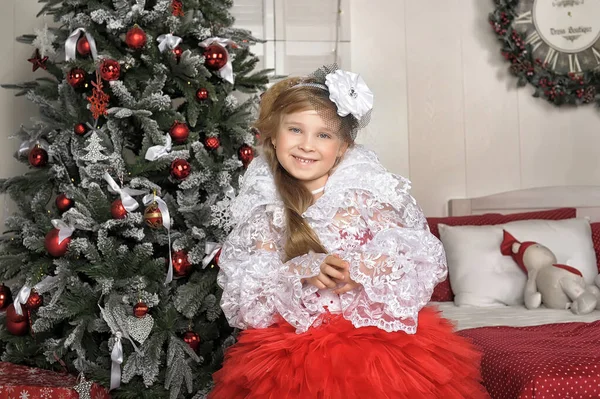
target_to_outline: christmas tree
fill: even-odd
[[[258,61],[248,48],[258,41],[247,31],[232,28],[231,0],[42,0],[41,14],[52,15],[56,25],[17,39],[33,46],[32,67],[41,75],[36,81],[7,85],[39,106],[40,116],[29,126],[23,126],[17,133],[22,145],[15,157],[31,167],[27,173],[0,181],[0,192],[10,195],[19,210],[7,218],[0,244],[0,309],[0,347],[3,361],[77,373],[111,387],[114,398],[157,398],[202,397],[210,388],[211,374],[220,367],[224,349],[234,341],[233,333],[219,307],[221,293],[217,283],[219,245],[231,230],[227,209],[238,187],[238,180],[253,156],[254,136],[250,130],[256,95],[241,100],[235,93],[255,93],[267,84],[269,71],[254,71]]]

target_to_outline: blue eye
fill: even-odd
[[[326,133],[320,133],[319,136],[321,138],[328,139],[332,138],[330,137],[332,136]]]
[[[293,127],[288,130],[295,133],[299,133],[301,132],[299,128],[298,128]]]

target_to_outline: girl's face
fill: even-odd
[[[272,138],[272,142],[276,149],[276,155],[283,168],[294,177],[300,181],[311,191],[323,187],[338,157],[342,157],[348,146],[331,127],[329,127],[315,110],[308,110],[285,115],[283,118],[276,136]]]

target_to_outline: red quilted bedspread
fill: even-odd
[[[533,399],[600,398],[600,320],[592,323],[575,323],[553,324],[531,327],[487,327],[464,330],[458,333],[470,339],[483,352],[482,365],[482,374],[485,386],[493,399]]]

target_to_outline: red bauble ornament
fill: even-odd
[[[191,349],[195,352],[197,351],[200,343],[200,338],[198,334],[192,331],[187,331],[184,335],[183,340],[189,345]]]
[[[253,149],[249,146],[245,144],[240,147],[238,154],[240,159],[244,165],[244,167],[247,167],[253,159],[254,158],[254,154]]]
[[[186,160],[182,159],[175,159],[171,165],[171,176],[178,180],[182,180],[186,178],[190,175],[191,171],[191,165]]]
[[[88,130],[87,126],[83,123],[79,123],[74,126],[74,133],[79,136],[82,136],[86,134]]]
[[[68,84],[75,88],[79,88],[83,86],[85,84],[87,75],[85,71],[83,69],[79,68],[75,68],[71,70],[70,70],[67,75],[67,80]]]
[[[207,137],[205,140],[204,144],[206,148],[207,148],[210,150],[215,150],[219,148],[220,144],[220,140],[216,137]]]
[[[114,219],[123,219],[127,216],[128,212],[127,211],[124,207],[120,198],[117,198],[111,205],[111,214]]]
[[[148,312],[149,308],[148,307],[144,302],[140,301],[134,306],[133,311],[135,317],[140,318],[145,317]]]
[[[135,49],[139,49],[145,46],[147,39],[146,33],[138,26],[136,25],[128,31],[126,35],[126,43],[129,48]]]
[[[151,203],[145,210],[144,215],[144,219],[146,224],[151,228],[157,229],[163,226],[162,214],[156,203]]]
[[[10,289],[3,284],[1,285],[0,286],[0,311],[2,311],[6,309],[12,302],[12,295]]]
[[[36,292],[32,290],[28,299],[25,305],[29,310],[35,310],[42,306],[43,304],[43,297]]]
[[[174,142],[179,144],[185,142],[189,136],[190,130],[187,124],[181,122],[175,121],[170,129],[169,133]]]
[[[23,311],[24,315],[18,315],[14,308],[14,303],[8,306],[6,313],[6,327],[9,332],[14,335],[21,336],[27,334],[28,328],[28,318]]]
[[[182,250],[172,253],[172,263],[175,275],[179,277],[187,276],[191,272],[192,266],[189,261],[187,252]]]
[[[74,206],[74,201],[66,196],[63,192],[56,197],[55,204],[60,213],[65,212]]]
[[[117,61],[110,59],[106,59],[101,62],[99,69],[102,79],[109,81],[115,81],[119,79],[120,75],[120,65]]]
[[[208,90],[205,88],[201,88],[197,90],[196,94],[196,98],[200,101],[204,101],[208,99],[209,95]]]
[[[78,53],[82,56],[88,56],[91,52],[91,48],[86,36],[84,34],[77,42],[76,48]]]
[[[178,62],[180,61],[183,51],[183,49],[179,46],[178,46],[172,50],[172,51],[176,58]]]
[[[50,255],[56,257],[60,257],[64,255],[67,251],[68,246],[71,241],[70,237],[65,238],[62,242],[59,243],[59,229],[52,229],[46,235],[44,244],[47,251]]]
[[[204,52],[205,61],[205,65],[209,70],[217,71],[223,68],[227,64],[228,60],[228,52],[224,47],[219,44],[215,43],[207,47]]]
[[[38,168],[43,167],[48,163],[48,154],[44,148],[37,146],[30,150],[28,157],[29,162],[31,166],[38,167]]]

